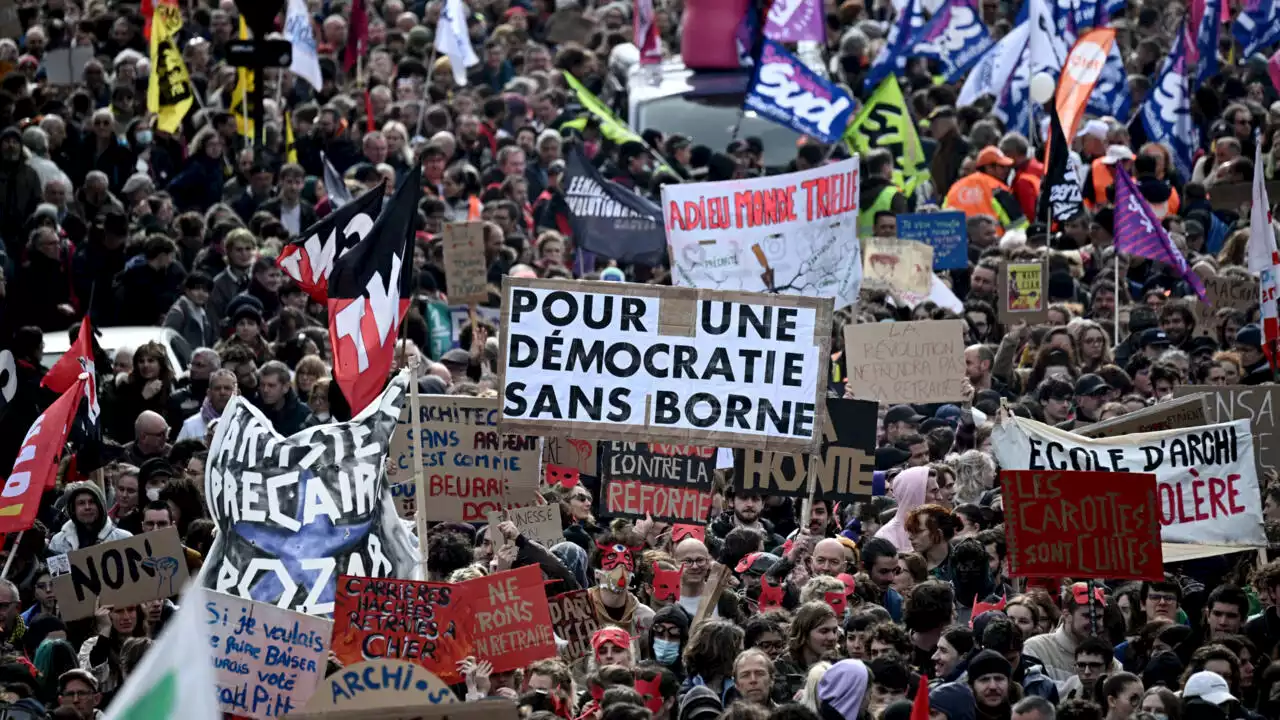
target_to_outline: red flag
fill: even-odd
[[[920,683],[913,703],[910,720],[929,720],[930,716],[929,693],[928,682],[925,676],[921,674]]]
[[[69,429],[81,400],[85,395],[84,381],[78,380],[38,417],[29,430],[19,450],[12,472],[0,492],[0,533],[20,532],[32,527],[44,490],[54,487],[58,467]]]
[[[79,333],[75,342],[59,359],[42,380],[41,385],[57,393],[62,393],[76,383],[81,373],[87,372],[94,375],[94,359],[92,332],[88,316],[82,320]]]
[[[353,0],[346,44],[344,51],[344,69],[348,72],[357,65],[358,58],[365,53],[368,43],[368,18],[365,0]]]

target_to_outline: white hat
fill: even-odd
[[[1101,120],[1095,119],[1086,122],[1082,128],[1077,133],[1077,138],[1092,136],[1098,139],[1105,141],[1109,130],[1107,123]]]
[[[1134,160],[1136,157],[1130,148],[1124,145],[1115,144],[1108,147],[1106,154],[1102,159],[1103,164],[1112,165],[1124,160]]]
[[[1188,679],[1182,694],[1184,699],[1199,698],[1214,705],[1236,700],[1230,692],[1226,680],[1216,673],[1208,671],[1201,671],[1194,674]]]

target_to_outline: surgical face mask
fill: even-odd
[[[160,495],[161,489],[158,487],[149,487],[146,491],[146,495],[149,501],[157,501],[160,499]]]
[[[653,649],[656,660],[661,664],[668,665],[674,662],[679,657],[680,647],[679,642],[658,638],[653,640]]]
[[[149,130],[144,130],[136,133],[135,136],[136,142],[141,145],[147,145],[151,144],[153,139],[152,132]]]

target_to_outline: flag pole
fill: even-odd
[[[1115,289],[1113,294],[1114,298],[1114,326],[1113,347],[1118,347],[1122,341],[1119,336],[1120,330],[1120,311],[1121,295],[1119,259],[1121,253],[1117,250],[1114,256],[1114,278]]]
[[[425,114],[425,109],[430,97],[430,89],[433,76],[434,67],[437,56],[437,51],[433,43],[427,66],[427,74],[425,82],[422,89],[422,96],[419,107],[419,111],[415,131],[415,136],[421,136],[423,122]]]
[[[428,580],[428,543],[424,504],[427,494],[422,464],[420,456],[422,425],[420,414],[419,389],[419,358],[416,354],[409,362],[410,376],[410,386],[409,393],[411,417],[412,437],[410,444],[414,476],[415,498],[415,519],[418,538],[419,562],[422,581]]]
[[[4,579],[8,576],[14,557],[17,553],[19,545],[26,530],[23,530],[18,533],[9,552],[2,569],[0,569],[0,579]]]

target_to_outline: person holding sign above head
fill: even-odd
[[[70,708],[79,714],[79,718],[95,718],[100,717],[100,712],[97,708],[103,704],[103,696],[99,691],[97,680],[90,672],[77,668],[65,672],[58,677],[58,702],[60,708]]]

